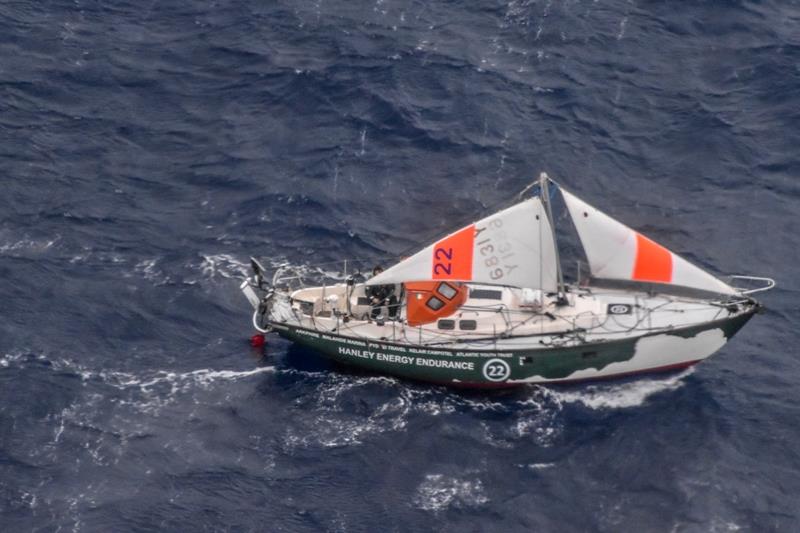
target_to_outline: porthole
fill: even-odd
[[[440,299],[435,296],[431,296],[426,302],[426,306],[435,311],[437,311],[444,307],[445,303]]]
[[[445,283],[440,283],[436,291],[450,301],[456,295],[458,291],[450,285]]]

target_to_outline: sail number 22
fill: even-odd
[[[434,252],[434,260],[433,271],[436,276],[450,276],[452,273],[453,247],[437,247]]]
[[[473,226],[467,226],[461,230],[435,243],[432,250],[432,279],[472,280],[472,275],[473,252],[475,231]]]

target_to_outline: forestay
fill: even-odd
[[[460,229],[441,239],[369,280],[368,284],[395,284],[409,281],[442,280],[496,284],[520,287],[539,288],[548,292],[555,292],[557,288],[557,270],[554,237],[542,201],[538,197],[524,201]]]
[[[597,278],[669,284],[730,295],[737,293],[734,289],[707,272],[693,265],[686,260],[586,203],[572,194],[561,188],[564,199],[587,256],[592,276]]]

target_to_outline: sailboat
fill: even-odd
[[[281,286],[287,277],[278,271],[269,282],[262,263],[252,259],[253,273],[240,287],[254,308],[253,325],[259,333],[272,332],[342,363],[393,376],[463,387],[510,387],[533,383],[559,383],[601,379],[686,368],[704,360],[724,346],[763,306],[751,296],[776,285],[769,277],[733,276],[724,281],[592,206],[543,174],[514,204],[449,234],[368,279],[350,275],[337,283],[295,288]],[[588,262],[588,277],[570,283],[564,282],[551,205],[554,194],[561,194]]]

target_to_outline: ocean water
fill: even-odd
[[[344,1],[340,0],[42,1],[0,2],[0,531],[675,531],[797,531],[800,514],[798,297],[800,293],[800,2],[660,2],[609,0]],[[398,255],[514,196],[542,170],[594,204],[712,271],[772,276],[780,285],[762,298],[767,307],[717,355],[690,371],[635,380],[493,393],[457,391],[348,370],[272,336],[263,354],[249,347],[250,308],[237,289],[250,255],[301,266],[354,257],[372,261]]]

